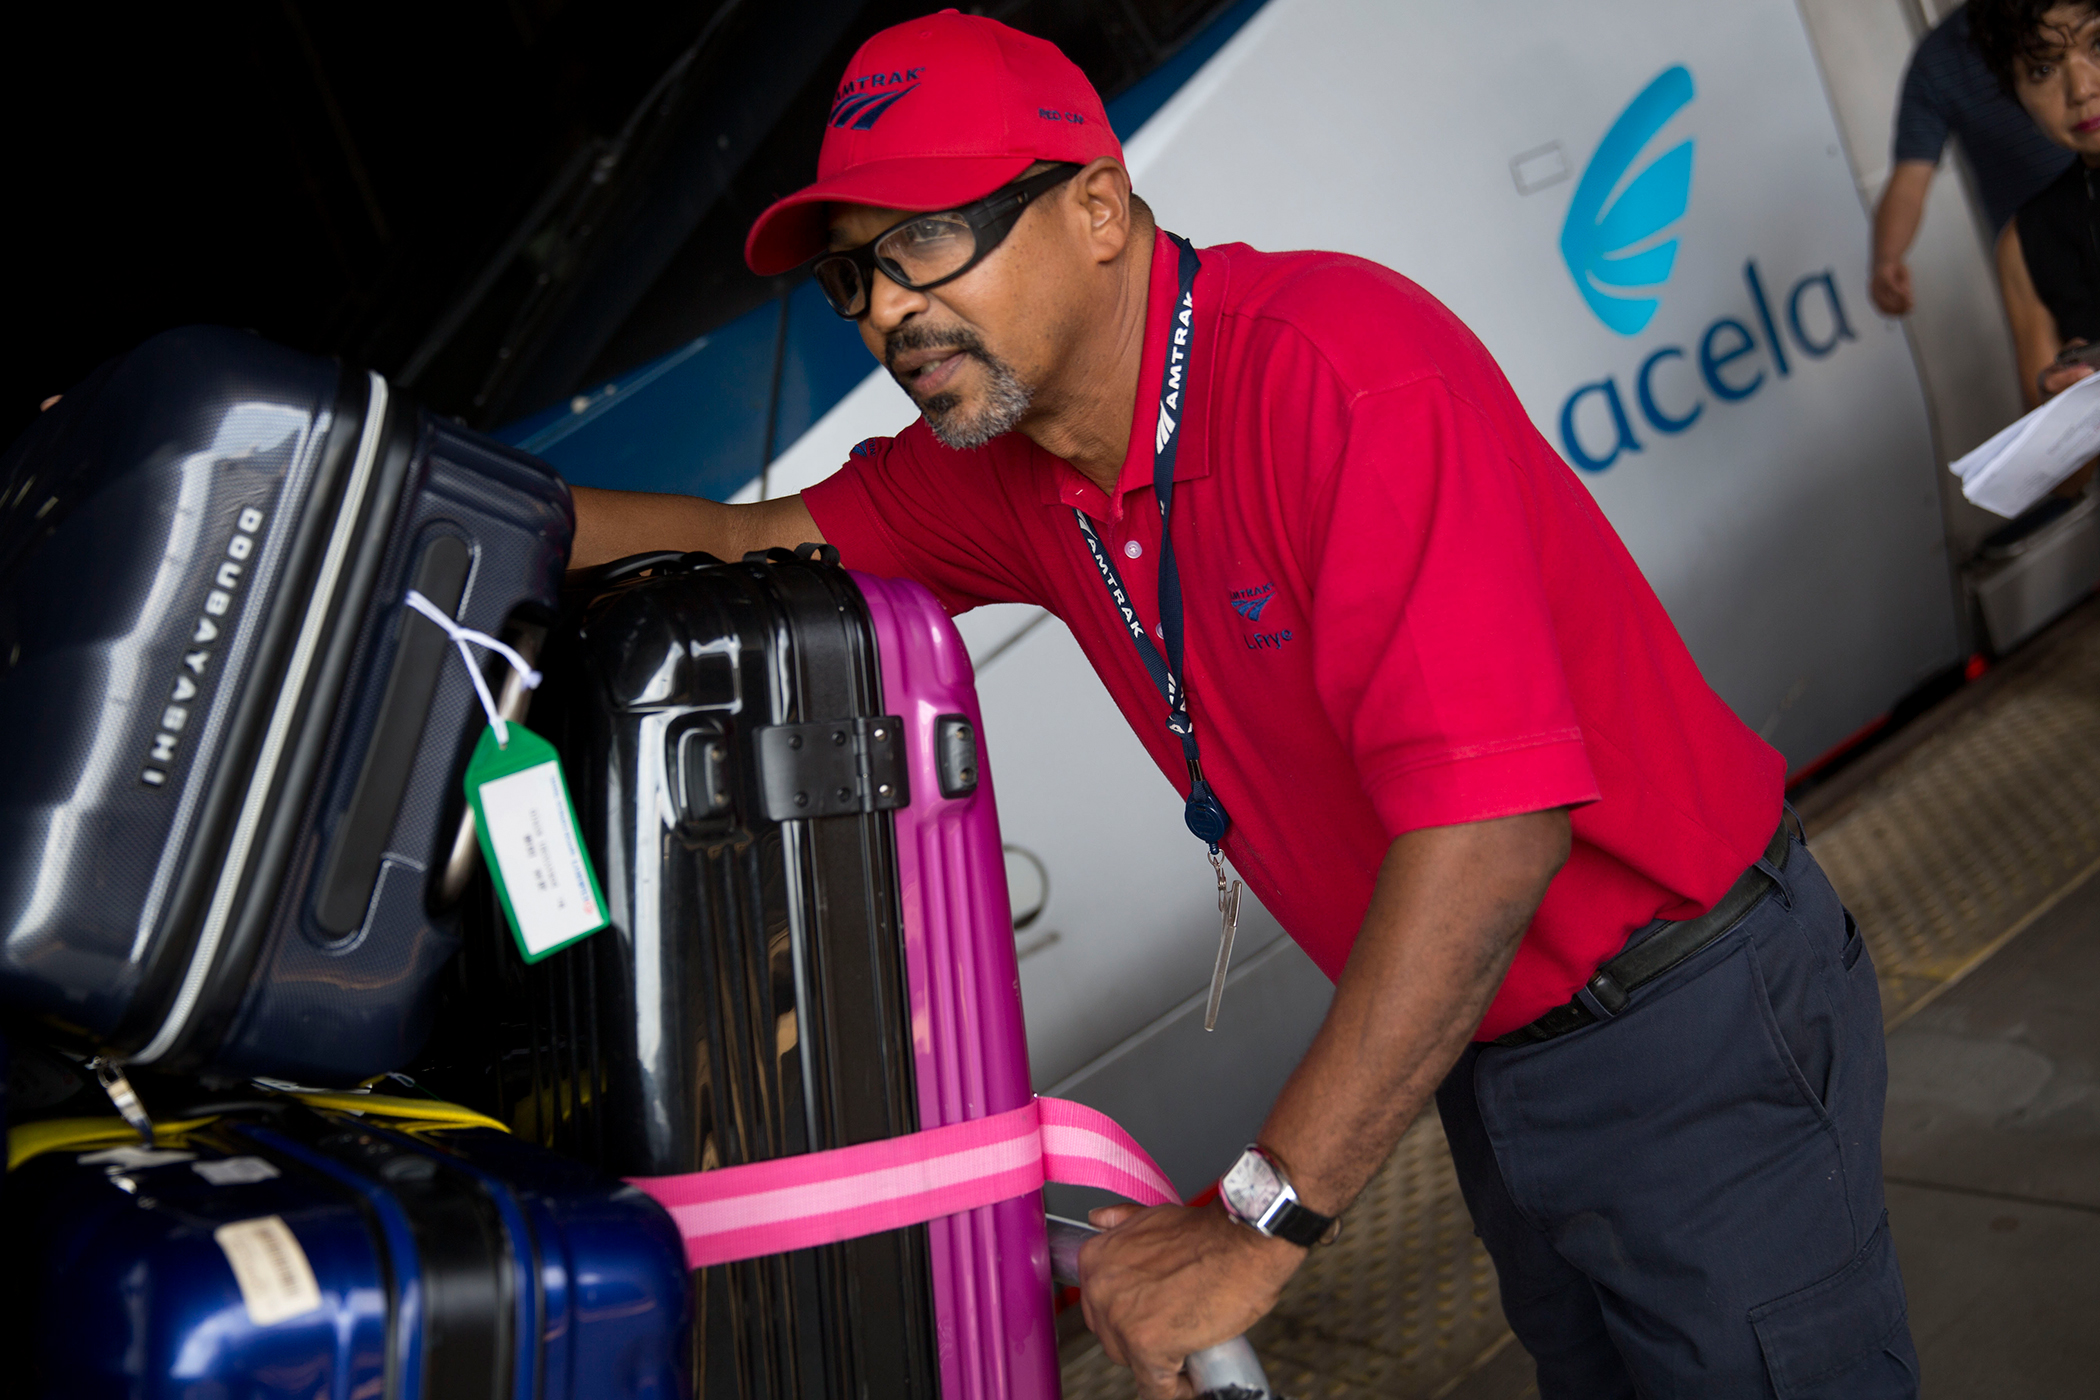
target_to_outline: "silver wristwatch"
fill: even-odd
[[[1330,1242],[1339,1231],[1339,1218],[1323,1215],[1301,1204],[1281,1165],[1257,1144],[1250,1144],[1219,1183],[1220,1199],[1229,1215],[1262,1234],[1304,1247]]]

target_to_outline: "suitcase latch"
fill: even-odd
[[[951,799],[967,796],[977,790],[979,768],[974,728],[967,716],[960,714],[945,714],[937,717],[935,726],[936,768],[942,796]]]
[[[908,805],[909,794],[901,720],[892,715],[767,727],[756,734],[765,817],[776,821],[892,810]]]

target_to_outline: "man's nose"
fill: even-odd
[[[901,286],[878,268],[873,271],[868,293],[869,303],[867,318],[872,329],[884,337],[911,316],[926,309],[927,299],[923,293]]]

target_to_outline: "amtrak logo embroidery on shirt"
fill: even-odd
[[[1233,590],[1230,597],[1231,606],[1243,617],[1250,621],[1259,621],[1262,612],[1275,595],[1275,586],[1270,582],[1256,587]]]
[[[1228,599],[1231,607],[1249,623],[1259,623],[1265,611],[1278,595],[1273,581],[1259,585],[1231,590]],[[1292,628],[1284,626],[1268,632],[1254,631],[1243,633],[1243,642],[1249,650],[1279,650],[1295,636]]]

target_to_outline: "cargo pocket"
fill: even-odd
[[[1916,1355],[1907,1324],[1907,1307],[1885,1211],[1875,1232],[1856,1257],[1839,1272],[1804,1289],[1750,1310],[1748,1317],[1758,1338],[1777,1400],[1874,1400],[1917,1395]]]
[[[1848,971],[1854,967],[1865,949],[1863,934],[1849,910],[1843,910],[1844,922],[1847,936],[1841,952],[1842,966]]]

